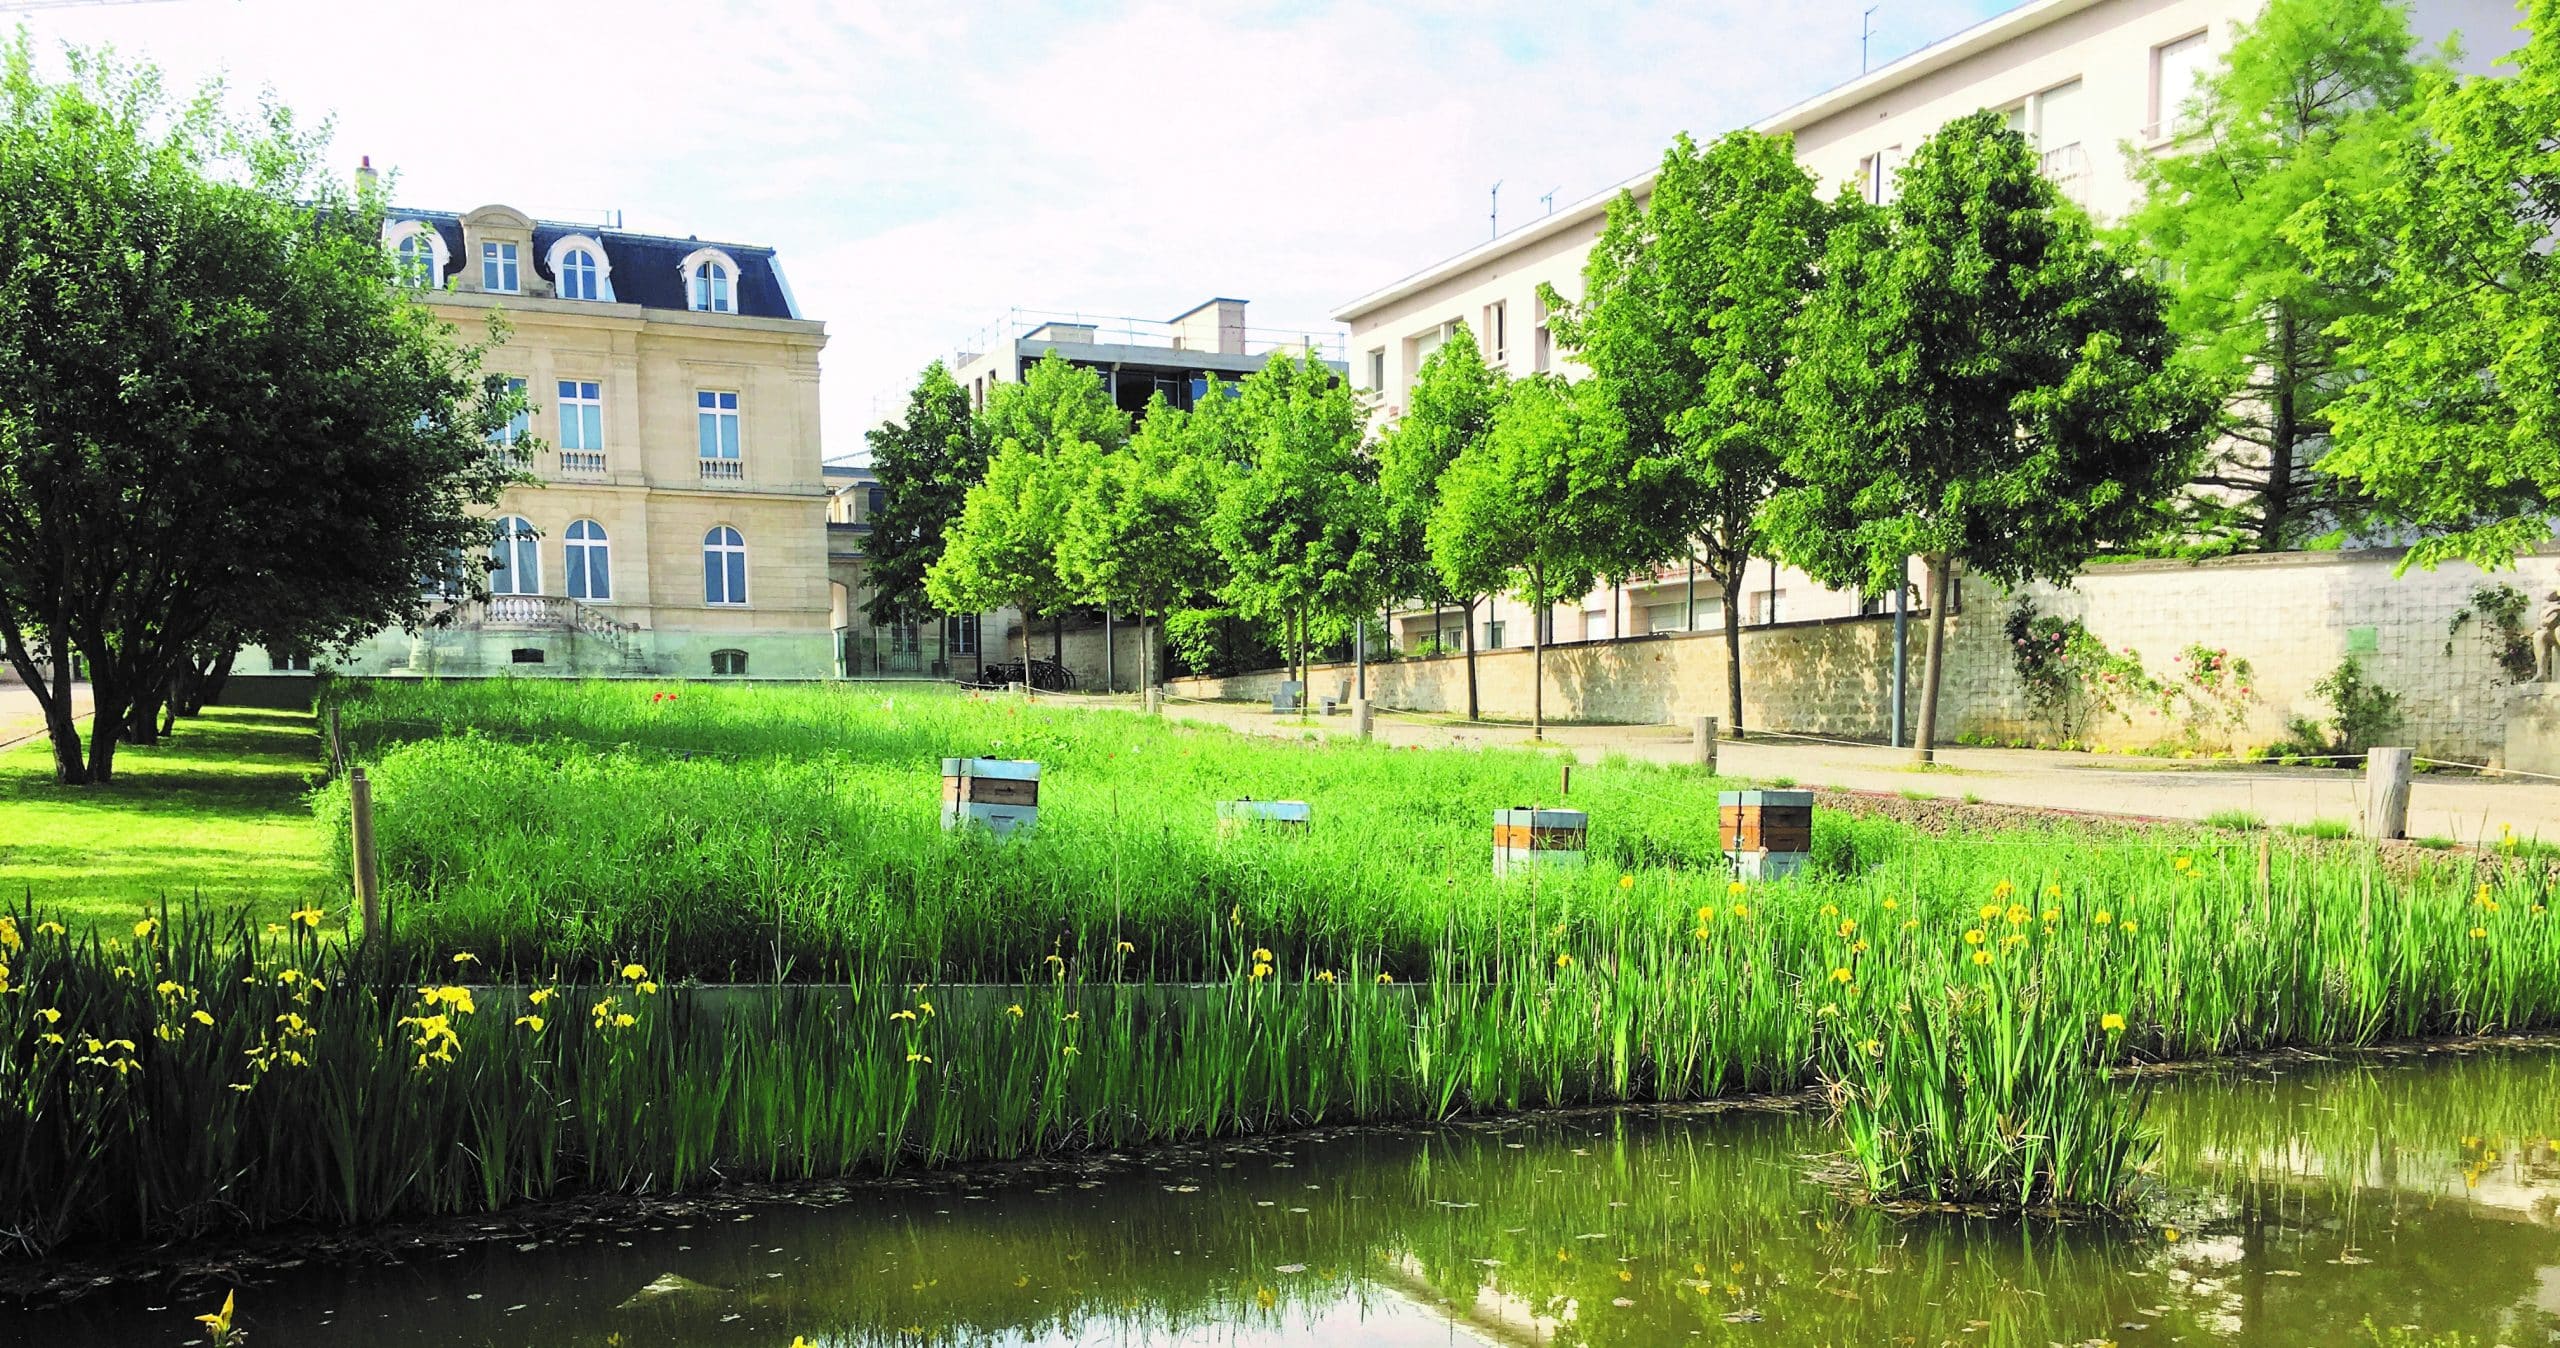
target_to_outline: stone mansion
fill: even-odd
[[[459,603],[421,632],[386,631],[329,664],[348,673],[656,675],[821,678],[835,672],[818,390],[824,324],[802,316],[773,249],[534,220],[503,205],[464,213],[391,210],[383,234],[400,275],[463,340],[476,340],[495,312],[509,328],[486,365],[524,389],[531,409],[490,451],[515,456],[536,481],[508,488],[495,514],[487,600]],[[308,667],[293,654],[246,652],[243,672]]]

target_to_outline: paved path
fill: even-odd
[[[44,733],[44,716],[34,693],[16,681],[0,681],[0,749],[12,747]],[[84,717],[90,713],[90,690],[86,684],[74,684],[72,690],[74,717]]]
[[[1913,767],[1907,751],[1776,737],[1759,737],[1720,745],[1720,771],[1763,781],[1782,777],[1804,786],[1920,795],[2036,807],[2200,820],[2225,811],[2245,811],[2272,824],[2353,823],[2361,819],[2362,773],[2029,750],[1942,747],[1932,770]],[[2518,836],[2560,843],[2560,783],[2420,774],[2413,782],[2409,829],[2412,836],[2495,843],[2510,826]],[[1550,726],[1546,742],[1591,762],[1610,752],[1660,762],[1689,762],[1688,733],[1670,726]],[[1455,723],[1440,717],[1386,713],[1376,718],[1376,737],[1389,744],[1440,747],[1530,744],[1527,727]],[[1170,714],[1256,734],[1351,734],[1350,717],[1279,717],[1254,704],[1177,702]],[[1134,705],[1129,697],[1092,701]]]

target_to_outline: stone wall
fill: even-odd
[[[2504,583],[2537,597],[2560,585],[2560,550],[2527,557],[2515,571],[2488,577],[2462,563],[2396,577],[2397,551],[2374,550],[2099,566],[2068,588],[2033,586],[2026,592],[2045,613],[2078,618],[2111,647],[2136,651],[2152,677],[2172,681],[2181,669],[2175,658],[2192,642],[2225,651],[2255,668],[2243,726],[2206,748],[2262,746],[2284,736],[2289,717],[2324,718],[2331,710],[2311,688],[2354,652],[2372,680],[2402,695],[2400,739],[2426,756],[2466,762],[2494,762],[2503,752],[2511,686],[2498,669],[2478,620],[2455,634],[2447,626],[2478,586]],[[1868,617],[1750,628],[1743,633],[1747,725],[1757,728],[1856,739],[1884,739],[1890,720],[1891,618]],[[1684,724],[1693,715],[1724,716],[1724,635],[1712,631],[1555,646],[1547,650],[1546,712],[1553,720]],[[2003,626],[2015,598],[1976,578],[1966,586],[1970,602],[1951,615],[1940,705],[1941,739],[2040,740],[2054,733],[2032,715],[2010,657]],[[1465,710],[1465,659],[1449,657],[1370,666],[1371,697],[1381,707],[1447,713]],[[1524,719],[1530,708],[1532,652],[1510,648],[1477,656],[1481,708],[1490,716]],[[2182,739],[2182,724],[2153,710],[2089,726],[2085,739],[2108,749],[2137,749]],[[1267,700],[1284,676],[1269,670],[1227,679],[1177,679],[1169,687],[1178,696]],[[1311,684],[1319,697],[1353,676],[1350,665],[1318,665]],[[1909,673],[1914,718],[1926,626],[1914,618]]]

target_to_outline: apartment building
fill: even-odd
[[[526,392],[531,409],[490,445],[535,480],[508,489],[492,514],[486,600],[452,602],[421,632],[383,632],[336,665],[351,673],[633,675],[817,678],[835,673],[818,395],[824,325],[803,316],[773,249],[534,219],[505,205],[462,212],[392,210],[382,235],[402,277],[463,340],[476,340],[494,313],[509,329],[486,363]],[[249,654],[243,670],[308,667],[293,653]]]
[[[2033,0],[1754,124],[1762,132],[1792,134],[1800,162],[1826,187],[1883,201],[1905,156],[1940,125],[1981,109],[1999,109],[2035,146],[2054,185],[2102,220],[2120,217],[2137,202],[2131,157],[2168,146],[2193,83],[2227,51],[2236,27],[2257,14],[2260,0]],[[1574,368],[1552,340],[1539,286],[1578,298],[1584,262],[1619,191],[1645,196],[1651,171],[1353,300],[1333,315],[1349,327],[1354,379],[1386,419],[1398,416],[1422,362],[1464,322],[1494,365],[1518,374]],[[1559,607],[1545,617],[1552,640],[1563,641],[1837,617],[1876,610],[1876,601],[1829,589],[1790,569],[1755,562],[1739,596],[1727,596],[1682,566]],[[2412,25],[2429,48],[2457,31],[2463,39],[2465,69],[2484,71],[2521,42],[2513,0],[2411,0]],[[1514,601],[1477,614],[1479,646],[1527,645],[1530,625]],[[1397,615],[1399,645],[1411,650],[1432,639],[1456,646],[1455,614],[1417,610]]]
[[[1158,393],[1173,407],[1188,411],[1205,392],[1212,378],[1230,386],[1262,368],[1274,352],[1314,352],[1347,377],[1338,331],[1253,329],[1246,324],[1247,300],[1214,298],[1163,321],[1015,309],[965,342],[953,361],[954,378],[970,393],[973,406],[983,407],[992,389],[1001,382],[1015,382],[1051,352],[1102,377],[1117,406],[1135,418]]]

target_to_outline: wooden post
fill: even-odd
[[[340,723],[339,708],[333,703],[328,710],[328,733],[330,764],[333,773],[343,774],[346,770],[346,759]]]
[[[1163,694],[1161,690],[1149,686],[1144,692],[1144,711],[1151,716],[1161,715],[1163,708]]]
[[[363,939],[369,942],[382,940],[381,911],[370,784],[363,767],[358,766],[350,774],[354,884],[363,927]]]
[[[1373,727],[1371,703],[1366,697],[1354,699],[1352,710],[1355,734],[1363,741],[1373,738]]]
[[[2367,754],[2367,793],[2366,824],[2368,836],[2377,840],[2406,838],[2414,750],[2407,747],[2373,747]]]
[[[1710,716],[1696,716],[1692,722],[1693,763],[1711,776],[1716,772],[1718,749],[1718,720]]]
[[[1560,799],[1569,798],[1570,792],[1571,770],[1572,763],[1568,762],[1560,765]]]

